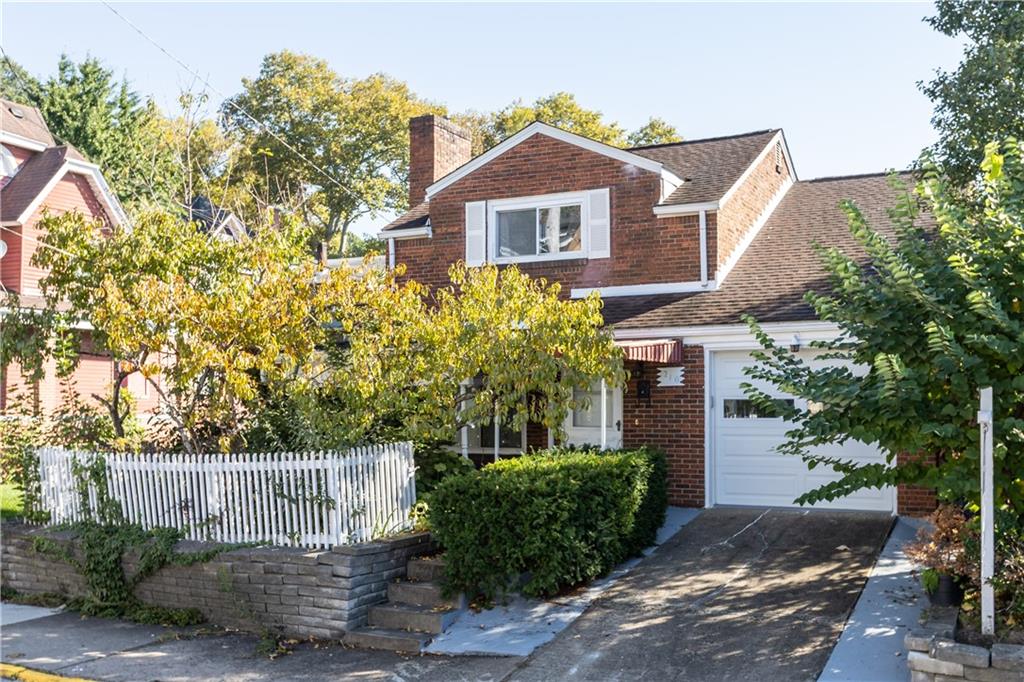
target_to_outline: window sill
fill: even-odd
[[[567,254],[548,255],[538,256],[506,257],[496,257],[491,259],[490,262],[499,265],[529,263],[562,262],[576,260],[588,260],[590,255],[580,252],[574,252]]]

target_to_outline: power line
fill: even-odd
[[[137,33],[178,65],[196,78],[212,91],[224,99],[225,103],[232,107],[262,129],[299,158],[353,198],[361,200],[359,196],[322,168],[293,147],[267,125],[255,117],[214,86],[205,78],[161,45],[130,20],[121,14],[107,2],[103,0],[102,4]]]

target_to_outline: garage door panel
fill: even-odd
[[[779,418],[752,418],[755,411],[747,406],[739,410],[732,404],[729,418],[725,417],[724,400],[745,397],[739,384],[750,381],[742,371],[755,361],[747,352],[715,352],[713,359],[713,425],[712,444],[715,503],[722,504],[792,506],[795,498],[806,492],[838,479],[840,475],[826,467],[819,467],[811,472],[801,458],[776,452],[775,448],[786,441],[785,433],[795,426]],[[816,504],[815,508],[831,508],[893,510],[893,494],[891,489],[859,491],[853,495],[835,501]],[[863,463],[885,462],[884,455],[873,445],[851,440],[846,443],[815,448],[815,454]],[[759,382],[752,382],[770,394],[782,398],[793,398]],[[814,361],[815,366],[824,366],[823,361]],[[813,357],[812,353],[804,352],[805,359]]]
[[[755,479],[751,477],[744,471],[725,472],[720,477],[720,491],[727,496],[760,497],[768,496],[781,498],[780,503],[789,505],[797,495],[796,480],[793,476],[782,473],[760,475]]]

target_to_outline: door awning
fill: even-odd
[[[675,339],[647,339],[643,340],[617,340],[615,344],[623,349],[626,360],[667,364],[682,364],[682,345],[680,341]]]

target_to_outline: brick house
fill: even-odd
[[[39,223],[45,212],[53,215],[76,210],[109,226],[126,221],[124,211],[106,183],[99,168],[70,145],[57,143],[37,108],[0,99],[0,242],[0,292],[15,292],[22,308],[38,308],[44,305],[39,282],[46,274],[31,263],[42,235]],[[0,414],[9,408],[15,395],[30,401],[31,411],[44,414],[52,413],[61,404],[61,387],[51,360],[43,379],[30,383],[15,364],[0,369]],[[91,351],[89,325],[82,323],[75,329],[82,337],[82,353],[71,380],[74,389],[83,399],[90,400],[94,394],[107,395],[113,379],[113,364],[109,355]],[[136,395],[138,411],[155,411],[157,404],[155,392],[150,392],[140,376],[132,376],[127,387]],[[4,313],[0,309],[0,326]]]
[[[447,285],[447,269],[453,262],[515,264],[527,273],[561,282],[568,296],[581,297],[596,289],[604,300],[604,316],[624,350],[631,379],[625,389],[606,392],[602,419],[600,386],[592,387],[593,407],[570,415],[565,426],[569,442],[657,446],[668,454],[670,501],[678,505],[705,506],[733,504],[787,506],[803,491],[829,481],[834,475],[772,451],[789,427],[780,419],[761,417],[739,387],[757,344],[740,316],[752,313],[775,339],[809,357],[808,342],[835,337],[838,328],[817,319],[802,295],[828,286],[812,243],[854,247],[839,200],[854,199],[873,225],[887,225],[894,194],[883,174],[799,181],[781,129],[622,150],[536,122],[473,159],[468,134],[444,118],[428,115],[411,120],[410,210],[382,229],[390,266],[405,264],[408,276],[434,287]],[[823,507],[914,513],[929,511],[934,499],[925,490],[866,490]],[[469,435],[469,449],[476,455],[515,453],[547,444],[550,435],[531,425],[518,434],[485,428]],[[884,461],[879,450],[852,441],[827,452],[864,462]]]

